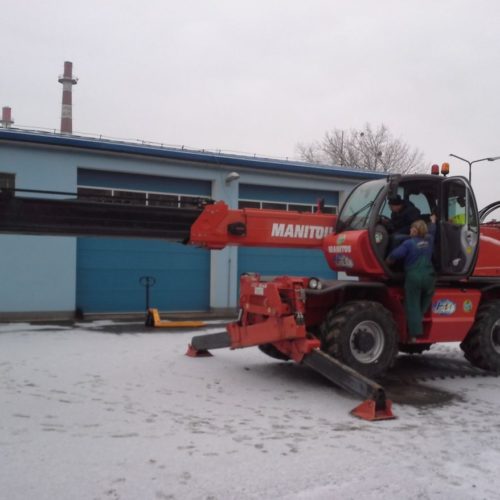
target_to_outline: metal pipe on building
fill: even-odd
[[[11,108],[6,106],[2,108],[2,117],[0,121],[0,125],[5,128],[9,128],[14,122],[11,117]]]

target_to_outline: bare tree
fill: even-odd
[[[375,130],[367,123],[363,129],[346,131],[338,129],[326,133],[322,141],[317,141],[310,144],[298,144],[297,149],[302,159],[311,163],[328,164],[366,170],[379,171],[388,173],[393,172],[407,174],[422,171],[425,167],[422,153],[416,148],[412,149],[405,143],[393,137],[386,126],[382,124]]]

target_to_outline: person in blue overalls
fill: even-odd
[[[422,220],[418,220],[412,223],[410,229],[410,237],[393,250],[386,259],[387,264],[391,265],[400,260],[404,261],[405,279],[404,285],[405,293],[405,305],[410,341],[423,336],[423,316],[431,304],[435,288],[435,271],[432,264],[432,257],[436,227],[436,216],[431,214],[431,222],[429,226]]]

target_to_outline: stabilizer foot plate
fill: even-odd
[[[186,355],[190,357],[211,357],[213,356],[208,350],[204,349],[198,350],[195,348],[190,344],[189,343]]]
[[[357,417],[362,419],[371,421],[392,419],[396,418],[392,412],[392,402],[389,400],[385,400],[383,407],[377,409],[377,405],[376,401],[372,400],[365,400],[359,405],[351,411],[351,414]]]

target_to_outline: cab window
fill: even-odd
[[[464,276],[471,272],[475,261],[479,239],[479,223],[477,211],[473,195],[465,180],[458,178],[448,178],[443,183],[443,216],[440,234],[441,272],[445,274]]]
[[[373,205],[378,195],[386,184],[386,180],[371,181],[361,184],[354,189],[344,205],[337,221],[337,232],[352,230],[367,229]]]
[[[466,209],[465,196],[457,194],[454,194],[448,198],[447,205],[447,211],[446,220],[451,223],[459,225],[466,225]]]
[[[428,218],[432,212],[427,196],[423,193],[416,194],[412,194],[409,196],[409,200],[418,210],[419,208],[420,213],[424,219]]]

